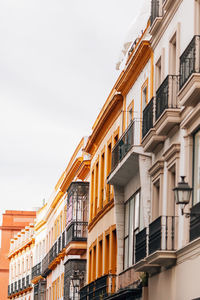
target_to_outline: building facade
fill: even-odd
[[[83,138],[75,150],[67,167],[59,179],[50,198],[41,210],[37,214],[35,230],[34,265],[32,269],[32,282],[34,286],[34,300],[40,300],[44,299],[48,300],[79,299],[79,287],[83,284],[86,273],[87,228],[88,226],[88,204],[89,182],[89,177],[90,157],[85,153],[84,149],[87,139]]]
[[[1,237],[0,260],[0,299],[8,299],[8,295],[9,275],[9,263],[8,254],[10,250],[10,239],[14,238],[20,230],[24,229],[25,226],[29,225],[29,223],[33,223],[36,215],[37,214],[33,211],[22,211],[6,210],[4,214],[3,215],[2,226],[0,227],[1,231]]]
[[[33,300],[33,294],[31,282],[31,270],[33,266],[33,250],[35,242],[34,235],[34,226],[35,225],[31,224],[16,234],[12,240],[11,238],[10,245],[10,250],[8,256],[10,261],[9,270],[9,278],[8,295],[10,299]]]
[[[82,139],[75,150],[67,167],[56,185],[51,197],[42,209],[38,212],[35,227],[35,244],[33,248],[33,265],[31,276],[33,287],[33,299],[57,300],[66,299],[94,300],[107,299],[169,300],[200,300],[200,288],[198,283],[200,258],[200,108],[200,0],[145,0],[151,3],[151,11],[146,21],[146,27],[131,45],[124,67],[102,108],[92,128],[92,133],[88,139]],[[192,196],[188,205],[175,205],[174,189],[179,186],[180,176],[184,176],[186,181],[193,190]],[[11,260],[16,258],[11,255]]]

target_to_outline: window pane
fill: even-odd
[[[193,203],[194,205],[199,202],[200,202],[200,131],[195,135],[194,144],[194,203]]]
[[[127,237],[124,241],[124,269],[128,268],[129,264],[128,266],[128,252],[129,248],[128,250],[129,247],[128,246],[129,242],[128,244],[128,239]]]
[[[134,214],[134,199],[133,197],[130,201],[130,213],[129,230],[129,266],[131,266],[133,262],[132,260],[133,252],[133,224],[134,224],[133,220]]]
[[[125,205],[125,237],[128,236],[129,226],[129,203],[128,201]]]
[[[140,193],[137,193],[135,196],[135,220],[134,229],[138,228],[139,226],[139,207],[140,197]]]

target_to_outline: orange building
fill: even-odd
[[[3,300],[7,299],[7,289],[9,277],[9,262],[8,255],[10,244],[10,239],[22,229],[30,223],[33,223],[36,216],[36,212],[32,211],[20,211],[6,210],[3,216],[2,222],[2,226],[0,226],[1,232],[1,238],[0,259],[0,299]]]

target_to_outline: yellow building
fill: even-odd
[[[70,162],[58,181],[50,198],[41,210],[37,214],[35,230],[34,266],[32,269],[32,282],[34,285],[34,299],[58,300],[67,299],[76,299],[80,286],[83,284],[86,271],[87,230],[88,222],[88,202],[89,184],[88,180],[89,176],[90,160],[90,156],[83,150],[86,144],[87,138],[83,138],[75,150]]]

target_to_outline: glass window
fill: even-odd
[[[196,203],[200,202],[200,131],[199,131],[195,134],[194,139],[194,177],[193,175],[194,181],[194,192],[193,205],[198,204]]]
[[[134,237],[137,232],[138,232],[140,224],[140,192],[137,192],[132,198],[125,203],[124,222],[125,222],[124,239],[124,270],[132,265],[134,261],[134,256],[133,258],[134,252]]]

